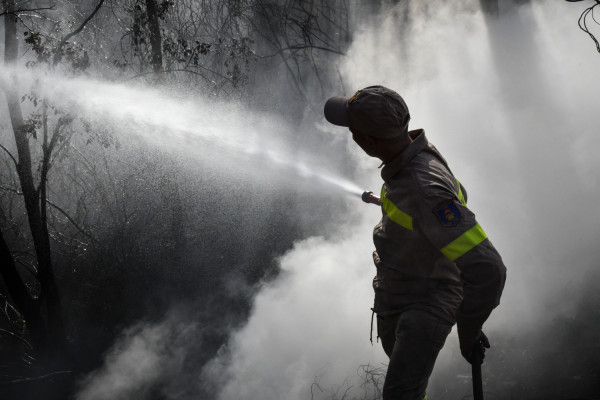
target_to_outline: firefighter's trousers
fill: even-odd
[[[452,324],[425,311],[410,309],[399,314],[388,316],[378,316],[377,320],[378,334],[382,342],[383,347],[390,360],[383,390],[383,400],[423,400],[426,395],[426,389],[429,377],[432,371],[438,354],[452,328]]]

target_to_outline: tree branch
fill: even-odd
[[[64,210],[50,201],[46,200],[48,204],[65,216],[70,223],[79,231],[91,240],[96,244],[98,245],[99,244],[98,240],[94,238],[91,234],[77,224]]]
[[[104,3],[104,0],[100,0],[97,6],[92,12],[82,23],[79,27],[70,33],[65,36],[59,43],[56,50],[53,61],[53,65],[56,65],[60,61],[62,48],[67,42],[70,38],[80,33],[91,19],[94,17]]]
[[[7,244],[1,231],[0,232],[0,259],[1,263],[0,274],[5,283],[5,285],[9,294],[26,320],[39,312],[39,307],[40,303],[30,295],[26,285],[22,279],[18,271]]]
[[[27,12],[32,12],[46,10],[53,10],[55,6],[51,6],[49,7],[42,7],[31,9],[19,9],[11,11],[5,11],[0,13],[0,16],[7,15],[13,15],[18,16],[18,13]]]
[[[127,80],[129,80],[148,75],[160,73],[183,72],[192,74],[200,76],[211,83],[217,86],[217,82],[214,81],[200,73],[192,70],[184,69],[165,69],[158,71],[153,71],[140,73],[132,76]],[[208,72],[213,74],[230,82],[232,81],[227,77],[214,71],[202,66],[197,67],[204,69]]]
[[[72,372],[73,371],[58,371],[54,372],[44,375],[36,377],[26,378],[16,379],[9,382],[2,382],[12,384],[24,382],[32,382],[51,378],[58,375],[67,374],[71,374]]]
[[[50,200],[46,199],[46,203],[58,211],[64,216],[65,216],[70,223],[81,233],[93,241],[97,244],[99,244],[98,240],[94,238],[91,234],[77,224],[68,214],[68,213],[61,208],[57,205],[51,202]],[[0,189],[7,191],[12,192],[18,195],[23,195],[23,193],[13,188],[6,187],[0,184]]]
[[[595,44],[597,51],[600,52],[600,42],[596,38],[590,31],[587,26],[587,18],[590,14],[592,19],[597,23],[598,23],[594,16],[594,8],[600,5],[600,0],[594,0],[595,4],[585,9],[580,16],[578,20],[578,24],[581,30],[589,35],[592,40]],[[584,0],[564,0],[570,2],[580,2]]]
[[[281,54],[287,51],[292,51],[308,49],[313,50],[319,50],[332,53],[338,55],[345,56],[346,54],[342,51],[330,48],[320,46],[312,45],[296,44],[298,45],[291,45],[287,47],[278,49],[275,53],[259,56],[260,58],[264,58],[273,57]]]
[[[9,155],[16,167],[18,166],[18,162],[17,161],[10,151],[4,146],[1,144],[0,143],[0,148],[1,148]]]
[[[31,344],[24,338],[19,335],[18,335],[13,332],[9,331],[5,329],[0,329],[0,334],[4,334],[12,337],[19,340],[25,344],[28,348],[32,350],[33,348]]]

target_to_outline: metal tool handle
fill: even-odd
[[[477,341],[473,349],[471,362],[472,368],[472,372],[473,392],[474,400],[484,400],[483,394],[482,379],[481,366],[482,362],[481,351],[481,344]]]

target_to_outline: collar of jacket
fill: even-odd
[[[384,181],[388,181],[395,175],[416,155],[427,148],[429,143],[426,137],[424,129],[418,129],[410,133],[413,140],[404,150],[390,162],[386,163],[381,171],[381,175]]]

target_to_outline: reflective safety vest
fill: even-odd
[[[500,257],[467,205],[467,194],[465,188],[453,175],[443,157],[427,139],[423,130],[410,132],[414,135],[413,141],[398,157],[385,165],[382,171],[384,182],[381,192],[382,217],[373,234],[375,247],[374,260],[377,267],[377,274],[373,283],[376,295],[374,310],[379,313],[393,313],[409,307],[426,308],[435,314],[453,323],[461,304],[468,306],[477,315],[489,314],[498,302],[504,282],[505,268]],[[495,288],[485,287],[490,281],[498,282]]]
[[[488,237],[479,224],[470,228],[445,246],[438,250],[451,261],[454,261],[472,249]],[[388,218],[397,224],[409,230],[413,231],[413,218],[409,215],[397,208],[395,204],[386,197],[385,186],[382,186],[380,197],[383,209]],[[462,215],[457,214],[458,207],[452,208],[457,204],[448,204],[440,211],[443,217],[442,224],[451,224],[453,219],[454,221]],[[457,196],[462,206],[466,208],[467,204],[462,191],[462,186],[458,180],[456,180],[458,188]]]

